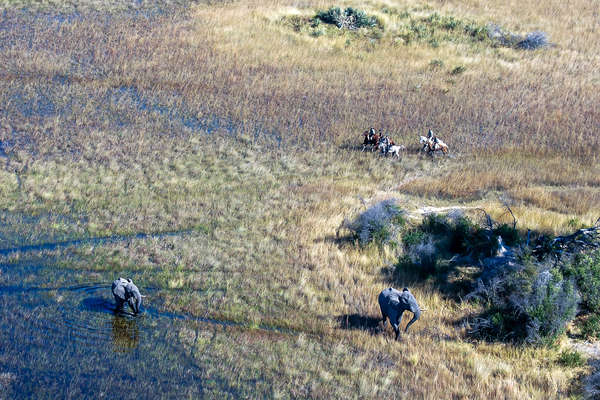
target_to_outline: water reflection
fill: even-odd
[[[124,353],[129,352],[136,348],[139,344],[139,329],[136,318],[130,318],[115,314],[112,320],[112,342],[114,351]]]

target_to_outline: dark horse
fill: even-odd
[[[377,147],[379,143],[380,138],[379,134],[375,133],[373,128],[369,129],[363,133],[364,138],[362,151],[365,151],[366,147],[370,145],[372,146],[372,151],[374,151]]]

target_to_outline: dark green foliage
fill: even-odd
[[[545,344],[552,344],[557,337],[565,331],[567,323],[573,319],[576,315],[579,298],[572,280],[565,280],[557,267],[549,270],[541,271],[536,277],[533,283],[531,292],[521,295],[521,303],[514,301],[517,307],[524,307],[524,311],[528,316],[527,341],[532,343]],[[516,293],[517,299],[520,293]]]
[[[408,273],[422,279],[432,275],[437,271],[437,258],[434,253],[430,253],[425,247],[414,246],[409,248],[406,254],[400,257],[395,267],[397,275]]]
[[[578,351],[565,350],[560,353],[558,360],[557,359],[558,363],[566,367],[573,368],[578,367],[582,367],[586,365],[586,359]]]
[[[452,69],[450,72],[451,75],[457,75],[463,73],[465,70],[466,72],[466,67],[459,65]]]
[[[564,263],[563,268],[565,276],[574,278],[582,297],[582,305],[588,310],[595,312],[600,312],[600,249],[587,254],[580,254],[576,255],[571,263]]]
[[[504,242],[507,246],[513,246],[517,245],[521,242],[521,238],[517,229],[507,224],[502,224],[493,229],[493,233],[497,236],[501,236]]]
[[[477,24],[473,22],[471,22],[466,25],[464,29],[465,33],[472,37],[474,40],[478,41],[482,41],[487,39],[488,37],[488,32],[487,27],[480,25]]]
[[[424,241],[425,235],[425,234],[422,230],[418,229],[412,229],[405,232],[402,237],[403,244],[404,244],[406,248],[410,248],[410,247],[418,244]]]
[[[581,327],[582,334],[587,338],[600,338],[600,314],[594,313],[586,319],[583,323]]]
[[[332,7],[327,10],[317,12],[315,18],[325,23],[335,25],[339,28],[356,29],[364,27],[367,28],[372,28],[378,26],[382,26],[376,17],[367,15],[364,11],[349,7],[342,10],[338,7]]]
[[[463,216],[451,219],[444,216],[431,214],[425,217],[421,226],[421,230],[436,237],[440,250],[456,254],[464,255],[469,254],[477,258],[488,257],[494,255],[498,248],[497,238],[493,233],[472,223],[468,218]]]
[[[424,217],[421,226],[421,230],[425,232],[437,235],[446,234],[449,230],[449,226],[448,221],[446,216],[435,214],[429,214]]]
[[[518,269],[511,271],[507,271],[486,283],[480,281],[478,288],[468,297],[480,299],[488,307],[488,311],[476,322],[474,332],[484,337],[503,340],[509,337],[516,341],[545,345],[554,343],[557,337],[565,331],[567,323],[573,319],[576,315],[579,298],[573,280],[563,278],[559,268],[555,267],[549,268],[542,264],[532,264],[523,265]]]

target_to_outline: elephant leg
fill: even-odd
[[[116,309],[119,311],[123,310],[125,302],[125,301],[117,297],[115,297],[116,303]]]
[[[399,336],[400,330],[400,324],[402,320],[402,316],[404,312],[404,310],[401,310],[397,316],[396,319],[394,326],[396,331],[396,339],[397,341]]]
[[[385,330],[385,326],[387,321],[387,316],[385,312],[380,308],[382,316],[383,327]]]

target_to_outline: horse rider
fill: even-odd
[[[429,142],[428,143],[429,151],[434,151],[435,149],[436,144],[438,143],[438,139],[436,135],[435,136],[433,132],[430,128],[428,131],[427,138]]]
[[[375,130],[372,126],[369,130],[368,135],[368,140],[373,140],[373,138],[375,134]]]

